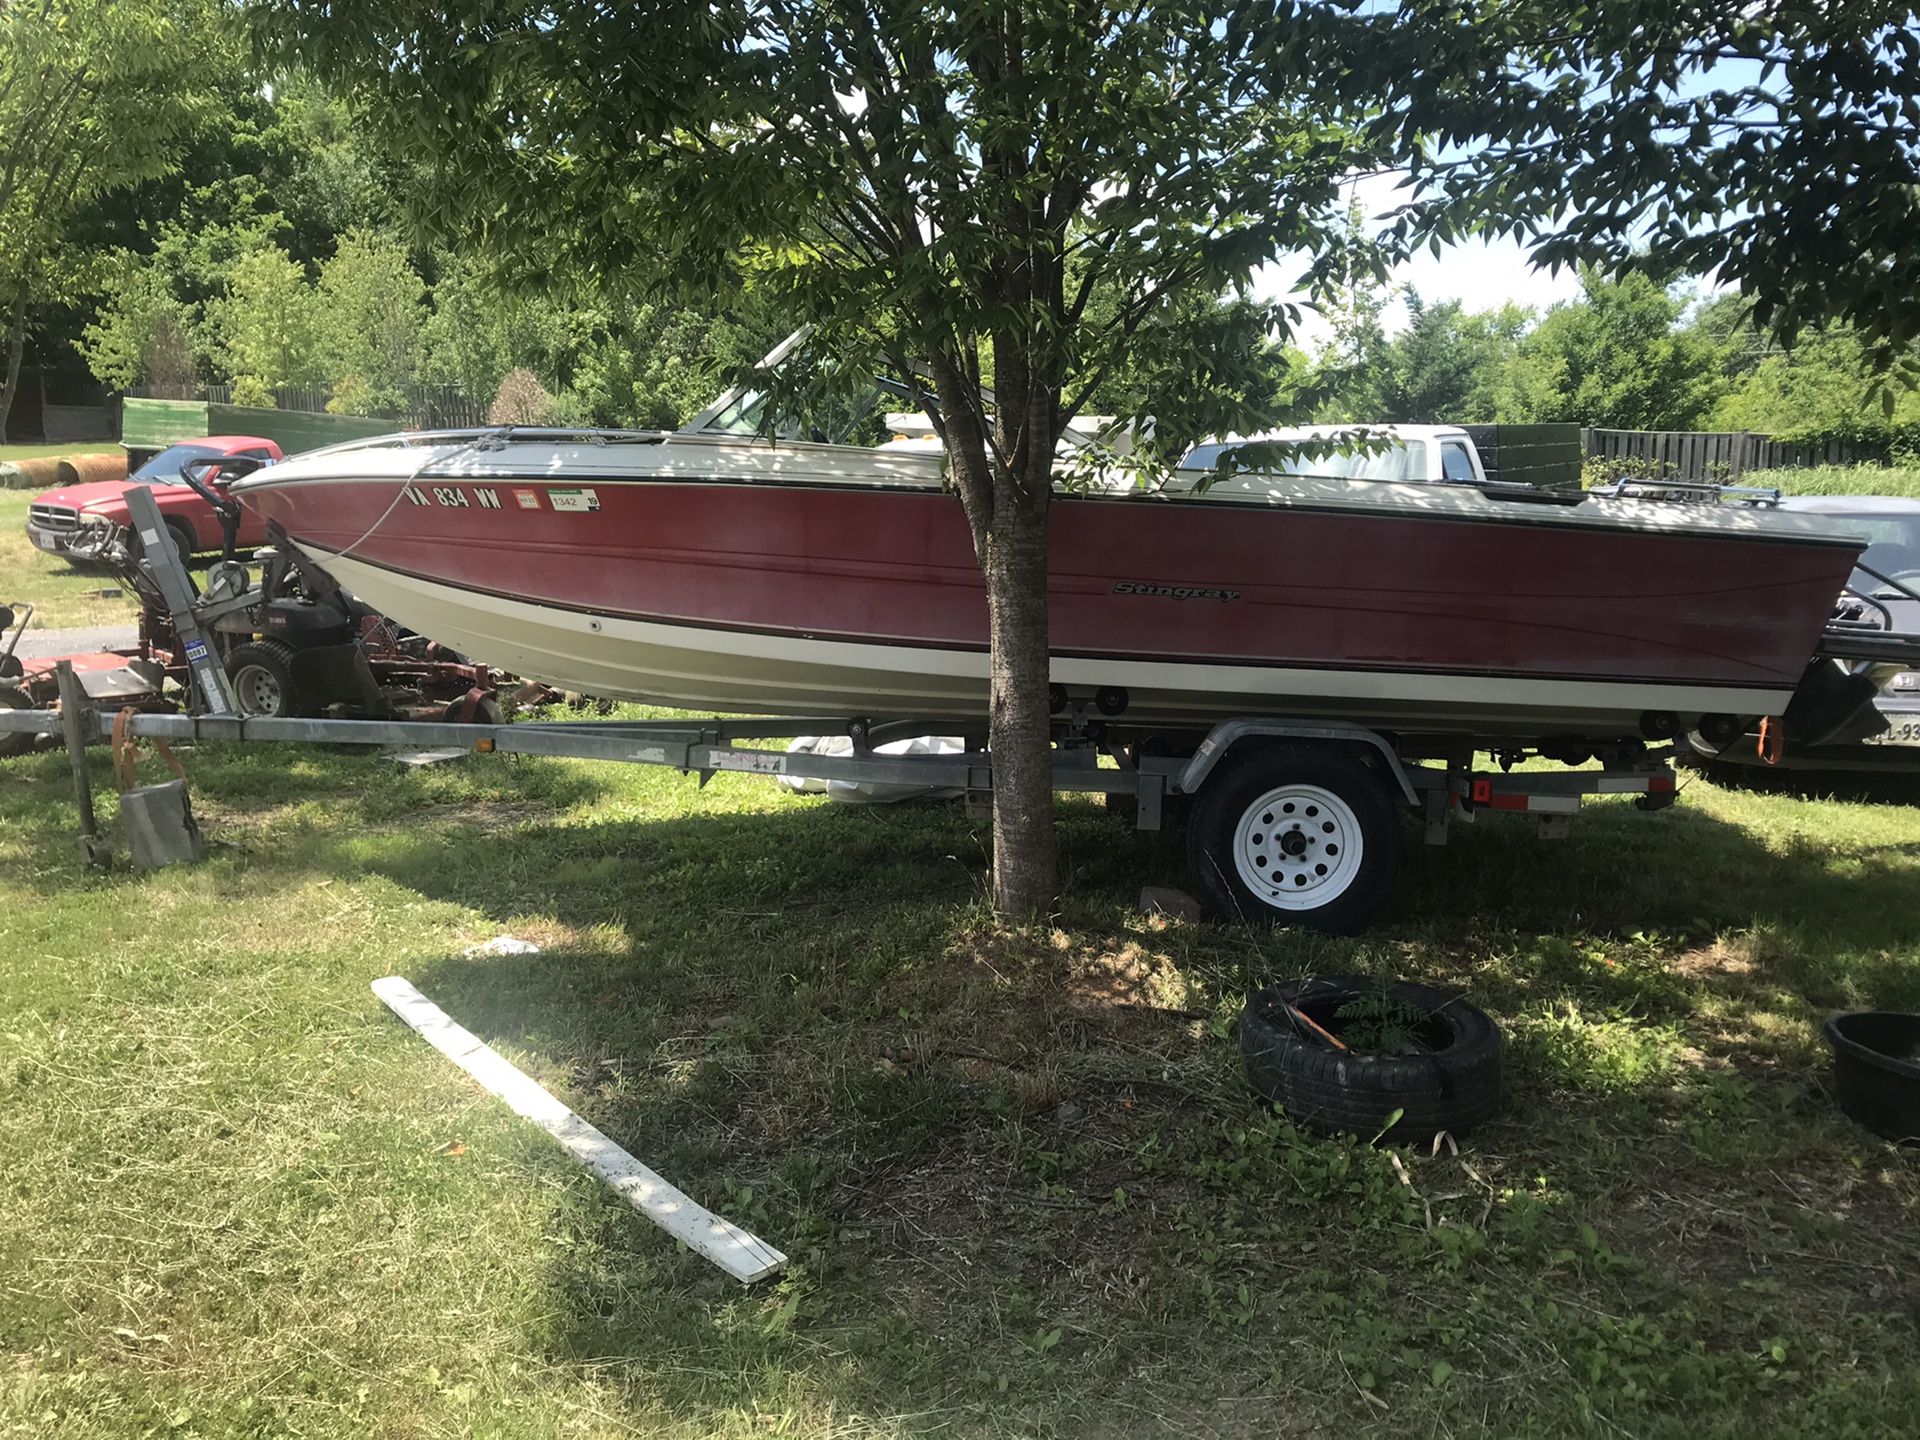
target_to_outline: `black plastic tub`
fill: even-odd
[[[1825,1033],[1834,1051],[1836,1091],[1841,1109],[1854,1120],[1883,1137],[1899,1142],[1920,1144],[1920,1013],[1866,1011],[1835,1015],[1825,1024]]]

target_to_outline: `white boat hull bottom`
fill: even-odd
[[[985,652],[818,639],[660,623],[562,610],[406,575],[347,556],[301,548],[359,599],[403,624],[489,665],[577,693],[721,713],[963,718],[986,715],[989,660]],[[1296,669],[1214,664],[1054,657],[1050,676],[1081,699],[1108,685],[1128,691],[1127,721],[1136,723],[1205,724],[1236,716],[1327,717],[1413,733],[1532,736],[1551,734],[1622,735],[1635,733],[1642,713],[1766,715],[1783,711],[1791,691],[1586,680],[1525,679],[1399,671]]]

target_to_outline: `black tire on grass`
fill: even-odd
[[[36,737],[30,732],[0,732],[0,759],[9,758],[29,753],[33,749]],[[17,710],[33,709],[35,705],[30,696],[15,685],[0,685],[0,707]]]
[[[1239,1040],[1251,1085],[1300,1125],[1324,1134],[1344,1133],[1407,1142],[1427,1141],[1443,1130],[1459,1138],[1496,1113],[1501,1102],[1501,1034],[1495,1022],[1481,1010],[1448,991],[1407,982],[1392,982],[1386,993],[1429,1014],[1425,1037],[1432,1043],[1432,1054],[1372,1057],[1338,1051],[1288,1014],[1282,1002],[1292,1005],[1321,1026],[1338,1031],[1337,1013],[1345,1004],[1379,993],[1379,982],[1355,975],[1293,980],[1252,994],[1239,1025]],[[1396,1110],[1403,1114],[1389,1130],[1386,1123]]]

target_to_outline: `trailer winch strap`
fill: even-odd
[[[1785,743],[1784,727],[1772,717],[1762,717],[1756,741],[1756,754],[1766,765],[1773,766],[1779,764],[1784,755]]]
[[[116,714],[112,730],[112,756],[117,788],[122,795],[136,786],[135,768],[138,760],[137,742],[131,731],[131,723],[139,712],[135,706],[125,706]],[[162,740],[156,738],[153,742],[155,752],[166,763],[177,779],[186,780],[184,767],[170,747]]]

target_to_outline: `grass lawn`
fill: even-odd
[[[1920,465],[1858,466],[1825,465],[1801,468],[1752,471],[1742,478],[1742,484],[1781,489],[1790,495],[1867,495],[1920,497]]]
[[[1829,799],[1691,784],[1674,812],[1600,804],[1561,846],[1495,823],[1406,858],[1396,921],[1360,942],[1144,921],[1130,907],[1142,882],[1183,884],[1180,848],[1077,801],[1064,808],[1065,910],[1047,931],[1005,934],[981,910],[984,834],[953,806],[853,810],[724,775],[704,790],[668,772],[498,757],[408,774],[352,752],[203,747],[185,757],[215,854],[189,872],[89,875],[79,865],[63,754],[0,765],[0,1436],[1156,1435],[1911,1436],[1920,1407],[1920,1161],[1853,1129],[1832,1107],[1818,1023],[1843,1006],[1920,1007],[1920,809],[1883,798]],[[1243,1086],[1229,1026],[1250,980],[1334,968],[1380,969],[1463,987],[1509,1027],[1509,1107],[1455,1158],[1311,1139],[1264,1110]],[[670,1178],[795,1257],[785,1279],[747,1292],[669,1241],[390,1017],[366,986],[397,971]],[[541,943],[539,956],[460,959],[461,947],[506,931]]]
[[[117,441],[103,440],[87,442],[65,442],[49,444],[17,445],[0,445],[0,463],[31,459],[59,457],[69,455],[117,452],[120,448]]]
[[[111,577],[101,572],[76,569],[64,560],[37,550],[29,541],[24,530],[31,495],[25,492],[0,491],[0,605],[29,601],[37,607],[31,627],[37,629],[102,625],[135,619],[134,603],[116,588]]]

